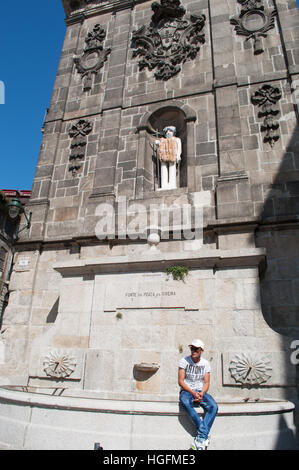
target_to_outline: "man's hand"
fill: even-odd
[[[201,392],[196,392],[193,394],[194,398],[194,402],[199,402],[201,401],[203,397],[203,393]]]
[[[194,396],[194,402],[201,402],[203,398],[204,394],[203,390],[202,392],[195,392],[193,396]]]

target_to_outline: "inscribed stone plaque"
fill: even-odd
[[[201,282],[198,280],[193,280],[187,283],[181,281],[151,282],[152,281],[121,282],[116,285],[110,284],[106,286],[104,306],[104,311],[114,311],[117,309],[123,309],[164,308],[183,308],[186,310],[196,310],[203,307],[203,291]]]

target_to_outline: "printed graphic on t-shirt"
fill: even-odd
[[[194,386],[199,383],[203,382],[205,368],[204,366],[200,366],[192,365],[188,364],[185,369],[186,373],[185,380],[194,385]]]

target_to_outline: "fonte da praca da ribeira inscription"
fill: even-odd
[[[134,282],[130,283],[126,282],[117,282],[117,289],[110,282],[106,287],[105,292],[104,311],[112,311],[123,308],[135,308],[139,309],[146,308],[182,308],[188,310],[192,310],[202,308],[205,296],[203,287],[199,280],[193,280],[187,284],[181,283],[178,286],[178,281],[172,282],[157,282],[153,283],[149,282]]]

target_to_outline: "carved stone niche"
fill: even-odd
[[[191,108],[177,101],[167,103],[164,107],[153,107],[151,112],[146,113],[143,117],[140,124],[137,129],[139,135],[138,148],[138,158],[137,165],[138,169],[136,185],[136,198],[144,198],[148,192],[161,189],[161,183],[159,171],[159,164],[155,150],[154,141],[163,136],[162,130],[167,126],[176,126],[176,136],[180,138],[182,142],[182,147],[181,162],[177,169],[177,188],[183,188],[188,186],[189,172],[189,165],[194,155],[194,123],[196,119],[196,114]]]
[[[167,80],[176,75],[181,71],[181,65],[188,60],[192,60],[196,57],[201,45],[205,43],[205,38],[202,32],[206,19],[205,15],[201,14],[198,15],[192,14],[188,20],[184,16],[186,12],[185,8],[180,4],[180,0],[161,0],[161,3],[155,2],[151,5],[154,13],[148,26],[145,25],[133,32],[132,41],[132,47],[134,48],[133,57],[142,57],[139,61],[139,69],[148,68],[150,71],[156,69],[154,76],[158,79],[163,80]]]
[[[262,37],[267,38],[267,32],[275,27],[275,17],[277,14],[277,10],[275,9],[270,12],[265,12],[260,0],[237,0],[243,6],[239,16],[230,19],[230,23],[235,26],[235,30],[238,35],[246,36],[246,41],[252,39],[254,44],[254,55],[260,54],[264,51],[262,43]]]

